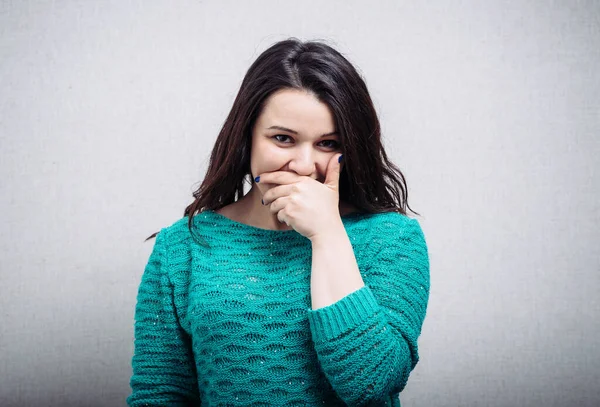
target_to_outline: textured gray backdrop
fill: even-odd
[[[326,39],[343,53],[363,72],[381,117],[387,151],[407,176],[412,206],[420,213],[431,256],[432,294],[420,344],[421,359],[400,399],[406,407],[467,406],[600,406],[600,206],[600,4],[596,1],[287,1],[118,1],[2,1],[0,13],[0,214],[0,404],[6,406],[123,406],[129,390],[135,292],[153,243],[143,243],[144,237],[179,218],[205,171],[208,155],[248,66],[266,47],[283,38]]]

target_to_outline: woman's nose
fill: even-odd
[[[312,153],[312,152],[304,150],[299,150],[294,152],[290,160],[289,165],[290,170],[295,171],[298,175],[307,176],[316,173],[316,162],[315,158]]]

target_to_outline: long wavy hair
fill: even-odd
[[[274,44],[262,53],[248,69],[232,107],[213,147],[205,177],[199,188],[193,193],[194,201],[184,209],[184,216],[189,217],[188,226],[192,234],[193,216],[206,209],[217,210],[240,199],[244,194],[244,182],[251,184],[255,181],[250,173],[250,152],[253,127],[270,95],[283,88],[304,90],[311,93],[331,109],[339,136],[345,164],[340,175],[339,184],[340,199],[351,203],[363,212],[376,213],[393,211],[406,214],[408,210],[417,215],[408,204],[408,192],[404,175],[388,158],[381,141],[381,128],[374,106],[364,81],[350,62],[339,52],[324,43],[316,41],[303,42],[294,37]],[[150,236],[146,240],[156,236],[158,232]]]

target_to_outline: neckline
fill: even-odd
[[[212,210],[213,209],[206,209],[196,215],[206,215],[211,216],[215,219],[220,221],[223,224],[229,224],[234,226],[240,229],[247,230],[254,233],[273,234],[278,235],[282,235],[294,233],[300,235],[296,230],[292,229],[286,230],[282,230],[266,229],[236,221]],[[364,215],[364,213],[360,212],[352,212],[341,216],[342,221],[344,224],[354,218]]]

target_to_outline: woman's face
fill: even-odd
[[[255,124],[252,134],[251,159],[251,169],[253,178],[265,172],[280,171],[288,171],[303,176],[307,176],[324,183],[328,163],[332,156],[341,151],[339,137],[336,133],[335,122],[328,106],[306,91],[294,89],[283,89],[271,95],[267,100],[264,107]],[[269,184],[255,184],[260,190],[262,196],[269,188]]]

